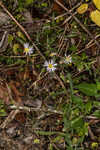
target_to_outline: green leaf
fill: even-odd
[[[92,108],[92,104],[93,103],[89,102],[85,105],[85,111],[86,115],[88,112],[89,114]]]
[[[80,104],[78,105],[83,104],[83,101],[80,97],[73,95],[72,98],[72,102],[75,104]]]
[[[97,85],[95,84],[90,84],[83,82],[85,83],[82,83],[74,87],[76,88],[81,92],[88,96],[93,96],[97,95]]]
[[[26,4],[28,5],[33,3],[34,0],[26,0]]]
[[[14,39],[14,38],[10,33],[8,36],[8,43],[10,44]]]
[[[98,81],[96,82],[97,86],[97,89],[100,90],[100,82]]]
[[[100,108],[100,102],[98,101],[94,101],[93,104],[94,107],[96,107]]]
[[[83,118],[82,120],[82,116],[78,117],[72,120],[71,123],[72,128],[74,128],[74,129],[83,127],[84,123]]]
[[[72,45],[69,49],[69,50],[74,51],[78,50],[76,49],[78,48],[74,45]]]
[[[93,114],[95,116],[99,118],[100,118],[100,110],[96,110]]]
[[[7,114],[5,110],[4,109],[3,107],[1,110],[0,108],[0,117],[8,116],[7,115]]]

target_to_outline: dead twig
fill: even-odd
[[[91,126],[88,126],[88,130],[90,138],[93,140],[95,140],[96,139],[90,127]]]
[[[9,123],[15,118],[16,114],[17,114],[21,111],[19,110],[12,110],[9,115],[5,120],[0,126],[0,128],[4,129],[5,128],[6,128]]]
[[[56,110],[52,109],[54,110],[50,109],[44,109],[37,107],[38,108],[34,107],[21,106],[11,105],[10,108],[15,110],[12,111],[16,110],[20,110],[21,112],[21,110],[30,112],[37,111],[41,111],[47,113],[48,112],[52,113],[61,114],[62,116],[63,112],[61,111]]]
[[[38,84],[36,83],[38,82],[43,79],[43,78],[47,76],[48,72],[46,72],[44,76],[32,83],[32,85],[27,89],[30,90],[34,85]]]
[[[67,90],[63,82],[57,74],[55,72],[55,75],[60,84],[65,91],[67,96]]]

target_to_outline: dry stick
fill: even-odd
[[[67,12],[65,13],[60,15],[54,18],[54,20],[56,20],[65,16],[70,13]],[[79,6],[80,6],[81,2],[79,3],[73,7],[73,8],[68,11],[70,12],[74,11],[73,10]],[[65,20],[63,24],[65,24],[65,21],[69,22],[67,21],[70,20],[72,17],[71,16],[67,18],[69,20]],[[47,23],[51,22],[51,20],[47,20]],[[72,15],[74,15],[78,12],[74,12],[76,13]]]
[[[30,112],[33,111],[31,112],[36,111],[36,112],[41,111],[47,113],[47,112],[54,113],[63,114],[63,112],[61,111],[49,109],[44,110],[46,109],[39,108],[37,107],[38,108],[34,107],[30,107],[32,108],[25,106],[21,106],[11,105],[10,108],[14,110],[12,111],[17,110],[23,111],[21,110]],[[40,117],[39,116],[39,118],[40,118]]]
[[[38,82],[42,80],[44,77],[48,75],[48,72],[46,72],[43,77],[42,77],[34,82],[32,84],[28,89],[29,90]]]
[[[4,129],[6,126],[7,128],[7,126],[15,117],[20,111],[21,110],[15,110],[11,111],[9,115],[0,126],[0,128]]]
[[[88,127],[88,132],[90,136],[91,139],[93,140],[97,139],[96,138],[93,133],[89,125]]]
[[[0,3],[0,5],[3,9],[10,17],[17,25],[26,36],[31,43],[32,41],[32,43],[34,47],[43,58],[45,60],[46,60],[45,56],[42,54],[38,48],[33,42],[31,38],[22,25],[19,24],[19,23],[12,15],[6,8],[3,4],[1,0]]]
[[[4,33],[0,42],[0,49],[2,47],[7,34],[7,31],[4,31]]]
[[[60,84],[65,91],[67,96],[67,90],[63,82],[57,74],[55,73],[56,78],[60,83]]]
[[[65,21],[63,23],[64,26],[71,18],[77,14],[77,12],[73,13],[72,15],[65,19]]]
[[[64,42],[64,37],[66,30],[66,25],[63,33],[63,34],[60,39],[59,42],[61,42],[58,48],[58,54],[59,56],[62,48],[62,46]]]
[[[64,37],[61,37],[61,43],[60,46],[59,45],[58,51],[60,55],[59,49],[61,52],[60,47],[62,49],[62,45],[64,40]],[[62,25],[66,24],[72,18],[72,16],[68,17],[67,19],[66,18]],[[69,14],[69,12],[72,12],[75,8],[77,8],[81,3],[78,3],[79,4],[74,7],[71,10],[69,10],[69,12],[65,13],[66,15]],[[65,28],[63,35],[65,34],[66,31],[66,28]],[[73,15],[76,15],[77,13],[76,11]],[[66,26],[65,26],[66,27]]]
[[[88,46],[93,42],[93,38],[87,45]],[[99,34],[95,36],[95,38],[96,40],[99,36],[100,38],[100,34]]]
[[[83,29],[86,33],[87,32],[90,37],[94,40],[96,44],[99,48],[100,50],[100,44],[99,44],[97,40],[96,42],[96,40],[92,35],[85,27],[78,19],[78,18],[71,13],[66,7],[57,0],[55,0],[56,3],[66,11],[69,12],[69,13],[75,20]]]

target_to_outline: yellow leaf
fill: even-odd
[[[96,10],[94,12],[93,10],[90,14],[90,17],[93,22],[97,25],[100,26],[100,11]]]
[[[78,13],[81,14],[85,13],[86,12],[88,8],[88,4],[85,3],[81,5],[77,10]]]
[[[94,5],[95,3],[96,8],[100,10],[100,0],[93,0]]]

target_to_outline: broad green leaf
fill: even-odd
[[[88,4],[85,3],[81,5],[77,10],[78,13],[81,14],[85,13],[86,12],[88,8]]]
[[[88,136],[88,123],[84,123],[82,127],[79,129],[77,129],[78,135],[81,136],[86,136],[84,135]]]
[[[89,114],[92,108],[92,103],[91,102],[87,102],[89,103],[85,104],[85,111],[86,115],[88,112]]]
[[[98,81],[96,82],[97,86],[97,89],[100,90],[100,82]]]
[[[100,101],[94,101],[93,104],[94,107],[96,107],[100,108]]]
[[[82,116],[78,117],[72,120],[71,123],[72,128],[74,128],[74,129],[79,127],[79,128],[83,127],[84,123],[83,118],[82,120]]]
[[[88,96],[95,96],[97,93],[97,88],[96,84],[90,84],[83,82],[85,83],[82,83],[74,87],[76,88],[83,93]]]
[[[100,118],[100,110],[96,110],[93,114],[95,116],[99,118]]]
[[[100,26],[100,11],[96,10],[94,12],[93,10],[90,14],[90,17],[93,22],[97,25]]]
[[[96,8],[100,10],[100,0],[93,0],[94,5],[95,3]]]
[[[81,98],[77,96],[73,95],[72,98],[72,102],[75,104],[82,104],[83,102]]]

